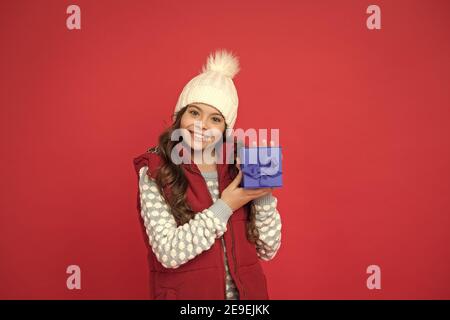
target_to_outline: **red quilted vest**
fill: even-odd
[[[212,247],[176,269],[165,268],[157,259],[148,242],[148,238],[141,218],[140,217],[143,236],[147,245],[150,271],[150,299],[156,299],[205,300],[225,300],[225,280],[224,252],[220,238],[216,239]],[[227,258],[231,275],[235,282],[241,300],[267,300],[268,296],[266,279],[256,252],[255,245],[247,240],[246,233],[246,222],[249,206],[247,205],[234,211],[227,224],[227,230],[224,234]],[[204,179],[196,164],[180,164],[188,181],[187,198],[188,203],[195,212],[199,212],[211,206],[213,202]],[[134,167],[139,180],[139,170],[144,166],[150,167],[147,173],[149,177],[155,178],[161,159],[158,154],[150,150],[134,159]],[[217,163],[219,189],[220,195],[233,179],[228,169],[232,164],[221,164]],[[141,213],[139,187],[138,189],[137,206],[139,218]]]

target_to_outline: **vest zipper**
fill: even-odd
[[[225,240],[222,234],[221,240],[222,252],[221,257],[222,255],[222,264],[224,267],[222,277],[223,275],[224,293],[224,300],[226,300],[227,299],[226,294],[226,277],[225,272],[226,274],[225,264],[227,263],[225,259],[226,252],[226,247]],[[205,180],[203,179],[203,182],[206,188],[211,200],[211,203],[214,203],[214,201],[209,191],[209,189],[207,185]],[[200,172],[198,172],[195,170],[193,170],[189,165],[188,170],[199,175],[203,178]],[[218,175],[218,182],[219,180],[219,173]]]
[[[231,251],[233,259],[234,265],[234,272],[240,283],[242,283],[237,273],[237,269],[236,258],[234,252],[234,238],[232,230],[233,230],[231,220],[231,216],[228,222],[230,229],[232,241],[232,246]],[[207,191],[210,196],[211,202],[214,203],[214,201],[210,193],[207,185],[205,180],[203,179],[203,182],[207,189]],[[194,170],[189,166],[188,170],[199,175],[203,178],[200,172],[201,171],[197,172]],[[226,254],[224,251],[225,251],[227,251],[222,248],[224,250],[222,256],[223,266],[226,263],[224,255]],[[225,286],[225,300],[226,298],[226,283],[225,274],[223,274]],[[242,297],[245,297],[245,291],[243,287],[242,288]],[[223,239],[223,245],[226,249],[225,239]],[[238,288],[239,298],[240,301],[241,299],[241,295]],[[218,181],[220,184],[219,179],[219,172],[217,169],[218,177]]]
[[[236,275],[240,283],[242,284],[241,280],[237,272],[237,267],[236,258],[234,252],[234,234],[232,230],[233,230],[231,220],[230,223],[229,221],[230,229],[232,240],[232,249],[231,253],[232,253],[234,264],[234,272]],[[245,291],[243,285],[242,288],[242,297],[245,297]],[[242,300],[240,295],[239,300]]]
[[[222,260],[224,267],[223,277],[224,291],[224,297],[225,301],[227,298],[226,294],[227,290],[226,285],[226,274],[225,276],[226,270],[225,266],[226,260],[226,256],[225,258],[226,253],[226,249],[225,241],[222,234],[221,240],[222,252]]]

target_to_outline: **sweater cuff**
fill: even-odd
[[[275,199],[271,192],[270,193],[260,197],[253,200],[254,204],[263,207],[261,206],[267,205],[271,205],[274,200],[275,202]]]
[[[215,216],[225,224],[227,224],[228,219],[229,219],[233,212],[233,211],[223,200],[219,198],[210,206],[209,210],[212,211]]]

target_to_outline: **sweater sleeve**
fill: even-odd
[[[253,200],[256,210],[256,226],[259,232],[259,239],[256,243],[257,254],[263,261],[268,261],[274,258],[278,251],[281,245],[281,230],[282,226],[280,214],[277,209],[277,198],[270,194],[269,194]]]
[[[227,229],[227,222],[233,211],[223,200],[219,199],[212,205],[208,208],[198,213],[190,220],[184,224],[177,227],[175,219],[171,213],[168,205],[157,189],[155,181],[147,176],[148,167],[145,166],[140,169],[140,176],[139,183],[141,207],[141,214],[146,230],[149,239],[149,243],[159,262],[165,267],[174,269],[191,260],[204,251],[209,249],[214,243],[216,238],[220,238]]]

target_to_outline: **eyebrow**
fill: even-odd
[[[189,105],[189,107],[192,107],[197,109],[202,112],[204,111],[202,110],[197,106],[195,105]],[[217,115],[223,118],[223,116],[219,113],[215,112],[210,115]]]

